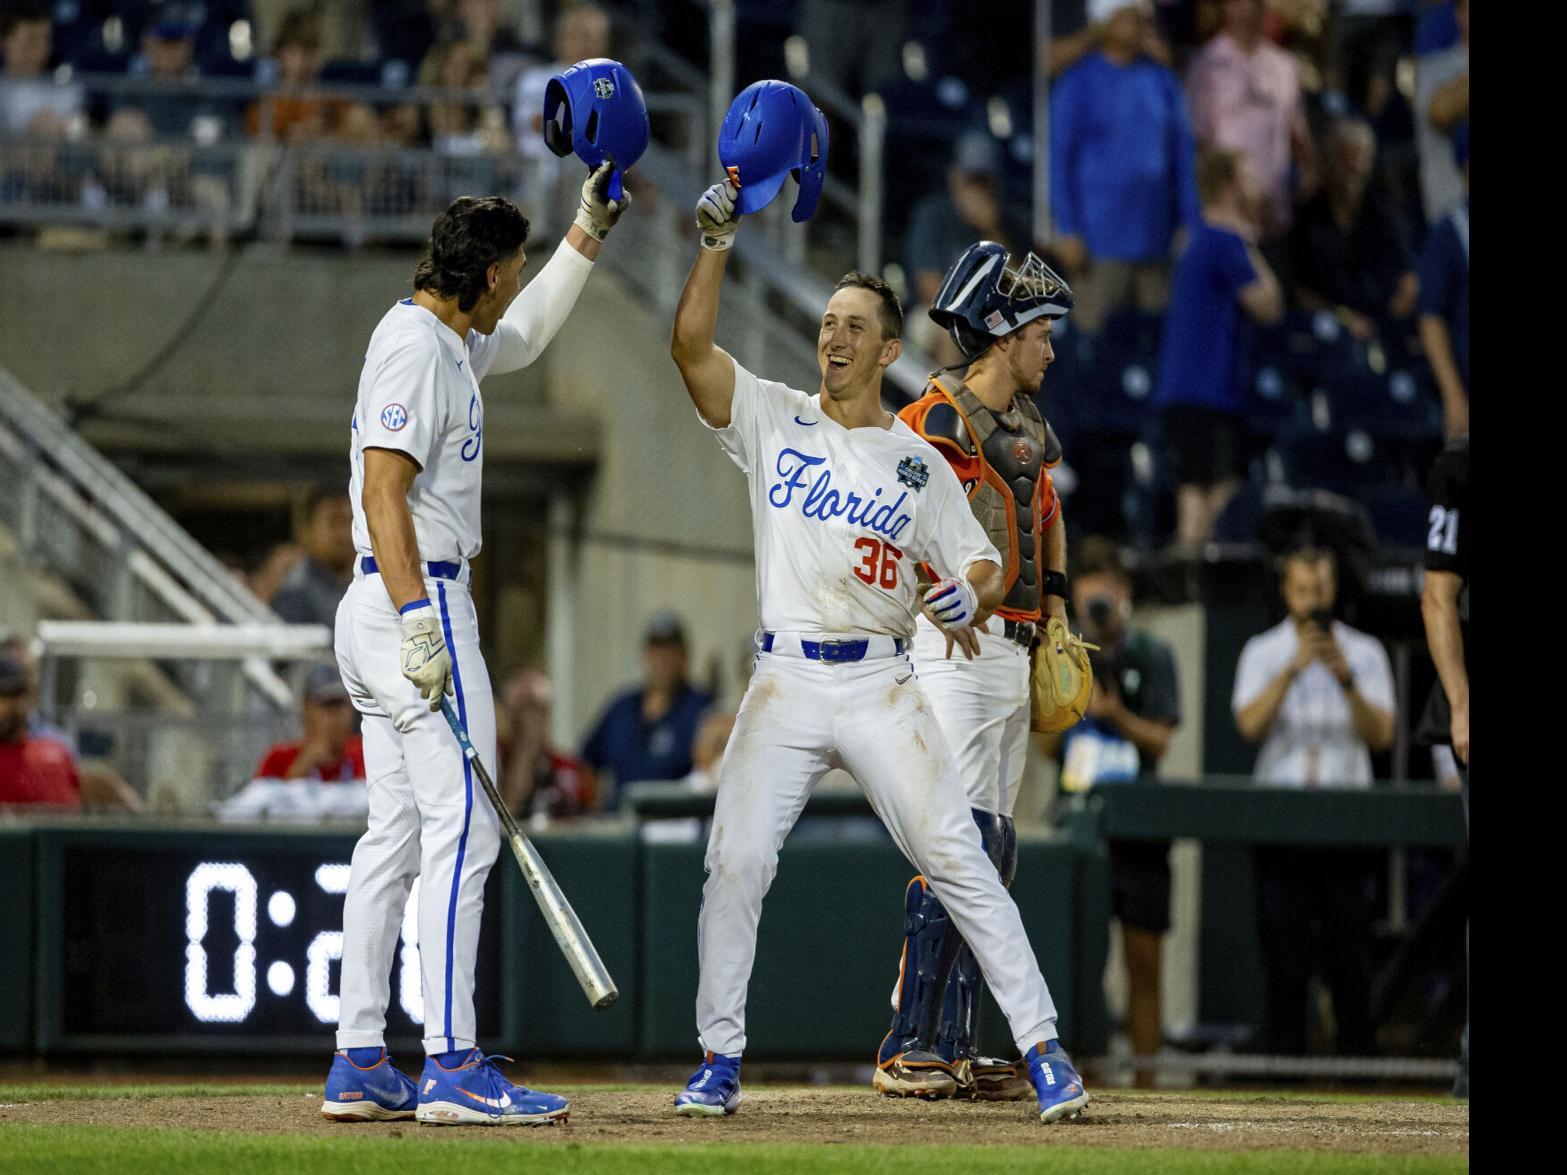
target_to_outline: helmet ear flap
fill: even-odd
[[[572,153],[574,147],[571,120],[571,108],[564,85],[558,78],[553,78],[547,83],[543,124],[543,136],[547,147],[555,156],[564,157]]]

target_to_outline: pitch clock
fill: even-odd
[[[315,1040],[328,1052],[338,1018],[343,906],[352,840],[323,848],[320,837],[295,847],[287,837],[249,843],[232,839],[215,852],[192,846],[146,851],[69,844],[61,852],[61,901],[58,940],[58,1030],[66,1038],[179,1036]],[[388,1038],[407,1039],[423,1036],[415,887],[405,911],[390,978]],[[499,1018],[499,874],[491,874],[480,941],[476,998],[480,1037],[493,1038]]]

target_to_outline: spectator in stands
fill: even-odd
[[[186,9],[177,5],[167,5],[156,13],[143,32],[140,58],[132,68],[150,81],[169,84],[192,83],[201,75],[194,62],[194,45],[199,26]],[[130,94],[117,104],[110,123],[138,114],[145,124],[147,140],[153,137],[173,138],[193,136],[193,119],[200,113],[215,115],[213,108],[190,93],[148,92]]]
[[[673,612],[663,612],[651,619],[644,638],[644,681],[613,699],[584,743],[583,758],[600,773],[613,776],[616,792],[602,804],[607,811],[616,808],[623,787],[634,782],[683,779],[692,769],[691,752],[700,719],[714,701],[687,681],[687,644],[683,624]]]
[[[487,102],[488,62],[471,43],[463,40],[450,40],[434,44],[419,67],[418,85],[429,88],[472,91],[472,102],[439,102],[427,108],[430,144],[439,154],[464,157],[509,150],[510,145],[505,129],[504,116]]]
[[[1469,0],[1456,0],[1453,8],[1459,33],[1459,43],[1418,58],[1415,105],[1416,133],[1420,164],[1420,177],[1424,209],[1428,224],[1434,224],[1466,198],[1466,189],[1453,158],[1452,135],[1469,120]]]
[[[1186,82],[1193,127],[1199,145],[1238,149],[1250,157],[1263,198],[1261,226],[1263,239],[1273,239],[1288,229],[1292,214],[1291,163],[1298,170],[1301,188],[1310,192],[1316,185],[1317,159],[1307,125],[1298,68],[1293,56],[1264,39],[1265,0],[1223,0],[1220,32],[1195,55],[1188,68]]]
[[[1372,782],[1371,752],[1388,749],[1394,735],[1394,686],[1388,654],[1377,639],[1332,618],[1337,589],[1333,555],[1324,548],[1304,545],[1283,557],[1280,589],[1288,614],[1280,624],[1246,642],[1238,663],[1232,706],[1238,728],[1247,740],[1263,743],[1253,776],[1259,785],[1284,787],[1369,787]],[[1354,850],[1308,850],[1267,847],[1255,851],[1259,930],[1266,979],[1269,1034],[1277,1051],[1298,1055],[1306,1050],[1307,994],[1319,954],[1332,999],[1340,1053],[1363,1055],[1376,1051],[1370,1014],[1372,893],[1379,864],[1377,854]]]
[[[29,731],[29,720],[34,704],[34,692],[24,665],[10,658],[0,658],[0,808],[11,805],[48,806],[75,810],[81,808],[81,789],[72,753],[65,743],[54,737],[35,735]]]
[[[596,4],[586,2],[563,8],[554,25],[552,42],[554,61],[521,70],[516,80],[513,111],[513,126],[518,150],[526,159],[543,161],[556,159],[544,144],[542,134],[542,116],[546,86],[550,77],[580,60],[610,56],[611,24],[608,13]]]
[[[910,0],[804,0],[799,7],[794,29],[807,45],[810,79],[824,79],[850,99],[857,99],[902,75],[902,48],[909,35]]]
[[[1449,439],[1469,435],[1469,217],[1468,194],[1469,160],[1469,132],[1467,123],[1454,138],[1454,152],[1461,174],[1464,197],[1430,232],[1419,262],[1419,329],[1422,343],[1440,392],[1443,408],[1445,432]]]
[[[137,811],[143,806],[140,797],[108,761],[96,758],[82,759],[77,741],[65,731],[47,721],[38,710],[40,682],[38,664],[31,642],[19,634],[10,634],[0,640],[0,658],[20,666],[26,677],[28,689],[27,733],[31,739],[55,741],[65,747],[76,772],[82,804],[89,809]]]
[[[1063,735],[1045,737],[1060,748],[1062,790],[1073,794],[1095,786],[1157,782],[1158,767],[1181,719],[1176,664],[1171,646],[1151,634],[1130,628],[1133,599],[1132,584],[1114,540],[1091,535],[1076,546],[1071,584],[1073,614],[1086,639],[1101,646],[1094,658],[1094,690],[1085,718]],[[1110,840],[1112,912],[1120,922],[1128,983],[1126,1024],[1135,1057],[1152,1057],[1162,1044],[1162,937],[1170,928],[1171,880],[1168,841]],[[1133,1081],[1138,1088],[1152,1087],[1155,1073],[1139,1067]]]
[[[311,92],[318,83],[323,63],[319,22],[313,11],[301,9],[292,13],[284,20],[274,51],[278,74],[278,93],[252,104],[246,116],[246,130],[252,137],[265,137],[284,142],[325,138],[335,132],[346,102]]]
[[[356,716],[336,665],[321,664],[312,667],[307,676],[301,703],[302,739],[275,744],[267,751],[255,772],[256,779],[309,780],[336,782],[364,780],[366,776],[362,736],[355,732]]]
[[[547,676],[535,669],[522,669],[509,678],[502,690],[498,712],[499,732],[500,793],[508,809],[520,820],[564,820],[592,813],[598,809],[596,780],[592,768],[582,759],[551,746],[550,737],[553,689]]]
[[[950,264],[978,238],[1004,243],[1014,255],[1027,250],[1031,237],[1025,201],[1021,208],[1004,204],[1001,197],[1002,156],[996,140],[984,130],[970,130],[960,136],[947,175],[946,191],[926,194],[913,208],[907,238],[907,265],[916,306],[929,307]],[[905,317],[911,328],[929,332],[914,339],[940,363],[954,363],[961,358],[954,344],[923,315],[912,308]]]
[[[1103,28],[1099,47],[1060,77],[1051,100],[1051,197],[1058,236],[1053,246],[1076,293],[1072,321],[1090,333],[1096,332],[1107,314],[1126,303],[1148,312],[1163,311],[1168,297],[1172,246],[1178,226],[1194,227],[1200,213],[1194,178],[1195,151],[1181,86],[1174,72],[1145,53],[1153,25],[1150,0],[1090,0],[1089,17]]]
[[[1042,64],[1053,82],[1099,46],[1104,32],[1104,20],[1107,14],[1102,5],[1084,0],[1052,0],[1051,35],[1043,44]],[[1170,48],[1161,35],[1156,24],[1150,21],[1145,24],[1139,50],[1142,55],[1165,65],[1171,65]]]
[[[83,96],[79,85],[58,82],[47,73],[53,50],[52,27],[48,6],[23,2],[0,10],[0,133],[15,135],[27,134],[50,138],[63,138],[82,110]]]
[[[1155,401],[1162,412],[1165,440],[1174,457],[1177,492],[1177,544],[1188,552],[1211,537],[1214,521],[1239,487],[1245,467],[1249,397],[1249,319],[1268,324],[1280,320],[1284,308],[1279,283],[1257,248],[1260,197],[1249,158],[1237,150],[1208,150],[1200,159],[1197,180],[1203,217],[1176,264],[1162,338]]]
[[[273,610],[284,620],[291,623],[318,624],[334,627],[337,607],[353,575],[355,549],[352,535],[353,513],[349,497],[340,487],[322,485],[313,490],[305,502],[303,522],[296,536],[305,555],[286,576],[273,601]]]
[[[1407,319],[1414,309],[1418,286],[1407,228],[1399,214],[1369,190],[1377,146],[1371,125],[1359,118],[1342,118],[1334,121],[1326,134],[1323,188],[1301,209],[1290,231],[1289,245],[1296,300],[1306,311],[1330,310],[1356,339],[1369,340],[1377,336],[1379,322]]]
[[[482,85],[508,88],[514,83],[517,71],[524,66],[531,55],[519,40],[513,27],[508,23],[501,0],[455,0],[450,9],[450,16],[444,38],[460,40],[468,46],[474,58],[487,64]]]

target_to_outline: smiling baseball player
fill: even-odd
[[[756,548],[761,648],[724,761],[708,849],[699,927],[698,1031],[706,1059],[674,1102],[681,1115],[732,1114],[740,1103],[739,1065],[745,1045],[745,1004],[763,898],[776,871],[778,850],[818,780],[835,765],[855,775],[900,849],[924,874],[977,957],[1028,1063],[1044,1122],[1078,1114],[1089,1097],[1056,1036],[1056,1012],[1027,940],[1018,911],[987,857],[942,730],[907,655],[917,605],[915,564],[928,563],[941,577],[922,597],[932,619],[948,632],[963,634],[1002,602],[1005,589],[1000,556],[975,518],[955,474],[940,453],[880,406],[882,377],[901,352],[902,311],[891,289],[874,277],[852,273],[843,277],[822,315],[817,347],[821,381],[814,396],[752,375],[713,343],[721,283],[738,222],[733,183],[710,187],[696,206],[703,242],[677,309],[671,350],[699,415],[749,480]]]
[[[427,1124],[536,1124],[566,1117],[567,1099],[512,1085],[475,1045],[474,974],[485,881],[500,846],[496,821],[438,707],[448,695],[490,773],[497,772],[493,690],[478,644],[469,563],[479,552],[483,430],[482,378],[528,366],[551,340],[576,302],[605,236],[630,200],[607,198],[612,165],[605,162],[584,182],[577,220],[540,274],[519,294],[529,224],[518,208],[503,198],[459,198],[437,219],[414,281],[416,293],[389,309],[371,337],[352,422],[351,481],[357,572],[337,612],[335,647],[344,682],[361,715],[369,794],[369,827],[355,848],[344,910],[340,1021],[322,1114],[337,1121],[415,1117]],[[407,897],[416,875],[421,880],[417,919],[427,1060],[418,1087],[393,1066],[383,1047],[390,971]]]

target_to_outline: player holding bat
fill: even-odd
[[[1024,1054],[1045,1122],[1078,1114],[1090,1099],[1056,1035],[1056,1012],[1013,903],[986,854],[946,740],[908,657],[917,606],[915,564],[928,563],[940,576],[922,600],[933,621],[961,639],[1001,603],[1005,589],[1000,557],[972,512],[955,474],[936,449],[880,406],[882,377],[901,352],[902,311],[893,292],[875,277],[852,273],[843,277],[822,314],[817,346],[821,382],[815,395],[756,377],[713,343],[722,279],[748,185],[775,196],[783,173],[800,166],[801,202],[812,196],[811,161],[780,157],[777,177],[726,155],[721,137],[719,155],[732,179],[705,192],[696,209],[703,243],[678,305],[671,350],[700,418],[748,478],[756,545],[761,650],[725,757],[706,857],[707,876],[698,926],[700,973],[696,1012],[704,1061],[674,1102],[678,1114],[725,1116],[740,1105],[739,1066],[746,1042],[745,1005],[763,899],[776,870],[779,848],[822,775],[838,765],[855,775],[900,849],[922,872],[971,946]],[[795,88],[769,81],[783,97],[764,93],[742,112],[754,130],[738,137],[746,143],[809,141],[812,109]]]
[[[533,363],[561,326],[586,282],[603,240],[630,198],[609,198],[614,166],[606,160],[586,179],[577,220],[540,274],[519,294],[529,224],[516,205],[497,197],[458,199],[437,219],[414,282],[416,292],[387,311],[369,342],[352,423],[351,482],[357,569],[337,613],[335,648],[344,683],[362,717],[370,808],[368,829],[356,846],[344,909],[340,1022],[322,1115],[335,1120],[414,1118],[429,1124],[532,1125],[566,1118],[567,1099],[513,1085],[476,1046],[474,976],[485,880],[500,848],[495,816],[440,708],[448,697],[482,762],[494,773],[496,741],[492,688],[478,642],[468,564],[479,553],[483,431],[482,378]],[[390,968],[414,877],[421,879],[418,918],[426,1060],[418,1086],[394,1067],[383,1046]]]

